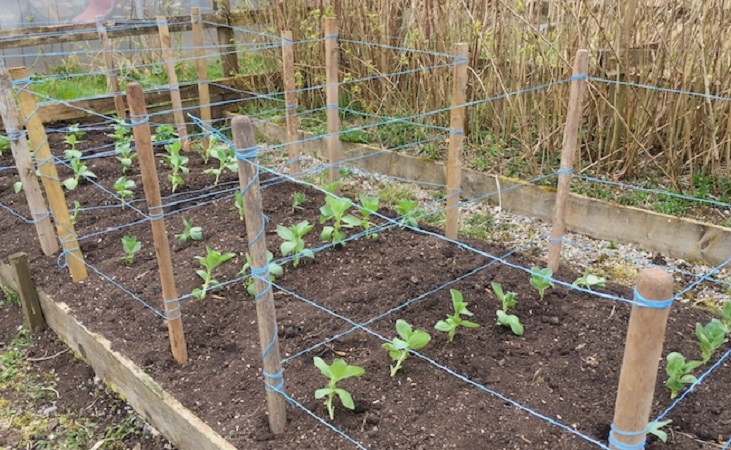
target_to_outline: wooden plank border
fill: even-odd
[[[111,348],[111,343],[101,335],[91,332],[71,315],[71,310],[66,304],[55,302],[43,292],[39,292],[40,305],[47,324],[72,349],[80,355],[99,377],[112,385],[136,411],[178,448],[182,450],[237,450],[233,446],[167,392],[146,373],[129,359]],[[9,264],[0,264],[0,279],[17,290],[18,286]]]
[[[731,229],[691,219],[680,218],[570,193],[565,217],[566,227],[570,231],[596,239],[636,244],[648,250],[658,252],[665,256],[687,260],[693,263],[700,262],[717,266],[731,258]],[[555,189],[529,184],[517,179],[487,174],[471,170],[463,170],[462,195],[464,199],[472,199],[495,193],[486,199],[490,204],[497,204],[500,200],[501,207],[513,213],[530,216],[550,224],[555,200]],[[446,184],[446,166],[441,162],[397,153],[366,145],[343,142],[342,160],[359,159],[346,163],[373,172],[424,182]],[[327,154],[324,140],[311,140],[301,143],[303,153],[326,160]],[[287,142],[286,127],[264,123],[258,130],[275,141]],[[302,132],[302,139],[313,139],[313,134]],[[504,190],[516,185],[521,187],[508,191]],[[503,190],[498,200],[497,192]]]

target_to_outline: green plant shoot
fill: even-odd
[[[156,127],[154,135],[152,137],[153,142],[160,143],[168,143],[176,139],[177,135],[172,125],[167,124]]]
[[[373,232],[371,229],[375,224],[369,220],[371,215],[377,212],[379,208],[379,196],[368,196],[364,194],[360,194],[359,197],[360,205],[358,209],[362,217],[360,225],[366,233],[366,237],[373,239],[378,238],[378,233]]]
[[[419,201],[406,199],[399,199],[396,206],[396,211],[399,217],[400,215],[399,226],[404,229],[405,226],[418,227],[418,223],[417,216],[419,211],[417,207]]]
[[[671,352],[667,357],[666,371],[668,378],[664,384],[671,390],[671,399],[675,399],[684,388],[685,385],[694,383],[697,379],[690,372],[704,363],[703,362],[692,360],[686,362],[685,358],[681,353],[675,352]]]
[[[115,145],[115,152],[117,155],[117,159],[122,165],[122,171],[124,175],[132,164],[137,155],[134,151],[131,146],[131,142],[127,141],[128,142],[117,142]]]
[[[189,220],[185,218],[182,218],[183,224],[183,230],[181,234],[175,235],[176,239],[182,244],[184,244],[191,240],[199,241],[202,240],[202,228],[198,226],[193,226],[192,220]]]
[[[189,173],[189,169],[186,166],[189,160],[189,158],[180,154],[182,147],[182,143],[179,141],[175,141],[164,146],[168,154],[163,157],[165,162],[171,170],[171,174],[168,174],[168,179],[171,183],[172,187],[172,192],[175,192],[178,187],[183,186],[185,182],[182,176]]]
[[[671,420],[667,420],[665,421],[654,421],[648,424],[647,433],[656,436],[661,442],[666,443],[667,441],[667,432],[662,429],[673,421]]]
[[[304,209],[301,205],[305,203],[307,201],[307,197],[305,193],[299,192],[295,192],[293,195],[293,199],[292,210],[293,214],[297,209],[303,210]]]
[[[126,266],[130,266],[133,264],[135,255],[140,251],[142,247],[142,243],[138,241],[137,236],[124,236],[122,239],[122,247],[125,255],[122,259]]]
[[[696,329],[695,329],[697,341],[702,354],[702,359],[704,364],[708,362],[715,351],[728,341],[725,337],[727,330],[723,323],[714,317],[709,323],[704,326],[700,323],[696,323]]]
[[[315,399],[321,399],[325,398],[325,405],[328,411],[330,419],[334,421],[334,410],[333,399],[337,396],[344,407],[351,410],[355,408],[354,402],[350,393],[346,390],[337,386],[337,383],[345,379],[355,377],[360,377],[366,372],[362,367],[349,365],[343,360],[339,358],[334,359],[332,364],[328,366],[320,357],[314,357],[314,364],[320,370],[323,375],[329,379],[328,384],[325,388],[315,390]]]
[[[572,284],[574,286],[582,286],[589,290],[592,290],[592,288],[599,288],[603,289],[606,288],[606,278],[590,274],[586,269],[583,276],[576,279]]]
[[[306,244],[303,237],[315,227],[307,221],[303,221],[299,223],[288,227],[281,225],[277,225],[277,233],[284,241],[281,245],[280,249],[283,256],[293,255],[293,266],[297,267],[302,257],[314,258],[314,254],[311,250],[306,248]]]
[[[81,205],[79,201],[75,200],[74,200],[73,204],[74,204],[73,210],[70,212],[70,216],[69,216],[71,223],[75,225],[76,223],[77,217],[81,209]]]
[[[273,254],[267,250],[267,259],[269,276],[269,280],[273,282],[277,276],[281,276],[283,274],[283,270],[282,266],[274,262],[273,261]],[[239,276],[244,276],[251,272],[252,259],[249,253],[246,253],[246,262],[239,274]],[[247,277],[244,281],[248,293],[253,296],[256,294],[255,289],[254,278],[253,277]]]
[[[721,320],[726,330],[726,334],[731,333],[731,301],[725,301],[721,307],[718,307],[716,311],[721,315]]]
[[[540,300],[543,300],[546,290],[550,287],[552,288],[556,286],[550,279],[553,274],[552,270],[548,267],[542,269],[538,267],[531,267],[531,276],[530,283],[534,288],[538,290],[539,294]]]
[[[134,194],[133,191],[136,187],[135,181],[126,179],[126,177],[122,176],[114,183],[113,187],[117,194],[120,198],[122,203],[122,207],[124,207],[127,201],[132,198]]]
[[[500,283],[492,282],[491,285],[493,291],[502,304],[502,309],[496,311],[498,324],[503,326],[510,327],[511,331],[516,335],[521,336],[524,334],[524,328],[519,319],[516,315],[508,314],[509,309],[517,304],[515,292],[504,292]]]
[[[218,167],[206,169],[203,173],[215,176],[214,185],[217,185],[223,172],[227,169],[232,172],[237,173],[238,167],[234,150],[227,146],[223,145],[218,145],[210,150],[210,157],[216,159],[219,163]]]
[[[205,299],[207,291],[219,284],[218,281],[212,278],[212,274],[215,269],[222,264],[235,257],[235,253],[223,253],[215,250],[208,246],[206,246],[206,257],[196,256],[195,257],[204,269],[197,270],[196,273],[199,277],[203,279],[203,283],[201,287],[193,290],[192,295],[199,300]]]
[[[234,195],[234,203],[237,210],[239,214],[240,220],[244,221],[245,217],[245,210],[244,206],[243,195],[241,191],[237,190]]]
[[[425,347],[431,341],[431,336],[426,332],[422,330],[413,330],[411,326],[404,320],[398,319],[395,326],[399,337],[394,338],[391,342],[382,344],[382,347],[389,352],[390,358],[396,362],[395,365],[390,366],[390,373],[392,377],[401,369],[403,362],[407,359],[410,350],[417,350]]]
[[[329,196],[325,198],[325,204],[320,209],[321,214],[320,223],[323,224],[329,220],[333,220],[333,226],[324,226],[321,235],[321,241],[331,241],[335,244],[342,244],[345,238],[345,234],[342,230],[343,225],[347,227],[352,227],[360,224],[360,220],[354,216],[346,213],[351,207],[352,203],[348,199]]]
[[[328,184],[322,185],[322,189],[329,194],[333,194],[340,186],[341,185],[341,181],[335,181],[335,182]],[[326,174],[329,173],[326,171],[321,173]]]
[[[476,323],[472,322],[468,320],[462,319],[462,315],[470,317],[474,314],[467,309],[468,303],[464,302],[462,294],[460,291],[454,289],[450,289],[454,314],[451,315],[447,314],[447,319],[438,321],[435,327],[438,331],[447,332],[448,336],[449,342],[453,342],[456,332],[459,327],[472,328],[476,328],[480,326]]]
[[[4,151],[6,151],[10,149],[10,141],[6,136],[2,135],[0,135],[0,156],[2,155]]]

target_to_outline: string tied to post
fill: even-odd
[[[573,173],[573,168],[563,168],[565,169],[560,169],[556,171],[556,174],[559,175],[572,175]]]
[[[637,432],[627,432],[618,430],[614,424],[611,424],[609,437],[608,440],[610,444],[618,450],[644,450],[646,442],[647,429]],[[617,440],[617,436],[632,438],[642,436],[643,438],[641,442],[634,444],[626,444]]]
[[[149,115],[130,114],[129,117],[130,121],[128,126],[131,127],[135,127],[149,122]]]
[[[674,296],[666,300],[648,300],[643,297],[635,287],[634,292],[634,301],[637,306],[645,308],[654,309],[665,309],[670,308],[674,300]]]
[[[254,146],[246,148],[239,149],[235,149],[236,158],[239,160],[244,160],[253,159],[257,157],[259,151],[259,147]]]
[[[13,142],[16,142],[22,140],[26,138],[26,131],[22,129],[14,130],[10,129],[12,130],[8,130],[6,135],[7,139]]]
[[[329,40],[337,40],[339,36],[339,34],[338,33],[334,33],[332,34],[328,34],[324,36],[324,39]]]

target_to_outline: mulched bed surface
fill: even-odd
[[[289,263],[277,284],[360,324],[483,266],[488,266],[449,287],[461,290],[481,328],[459,331],[453,344],[432,326],[452,310],[449,289],[441,289],[373,322],[369,328],[388,339],[395,336],[394,323],[399,317],[431,333],[433,340],[422,353],[440,365],[604,443],[612,416],[630,306],[605,300],[559,288],[549,290],[542,303],[529,283],[527,274],[433,237],[393,227],[376,239],[360,239],[319,253],[295,269]],[[167,328],[162,319],[94,273],[81,285],[73,285],[66,271],[57,267],[55,260],[41,256],[33,228],[4,212],[0,216],[2,257],[21,250],[29,252],[37,283],[56,300],[69,303],[79,321],[110,339],[116,348],[133,359],[181,401],[239,449],[334,449],[357,448],[298,408],[290,408],[286,434],[275,437],[268,432],[254,302],[238,282],[213,292],[203,301],[184,300],[182,315],[191,362],[180,368],[169,354]],[[592,449],[594,445],[461,380],[423,359],[411,356],[396,377],[389,377],[389,359],[379,338],[359,329],[285,363],[286,392],[321,417],[327,417],[326,409],[312,394],[326,383],[311,361],[317,354],[329,362],[336,356],[366,369],[366,376],[341,383],[354,395],[356,410],[337,409],[334,425],[370,449]],[[181,246],[172,236],[182,231],[181,215],[168,216],[166,223],[171,240],[178,293],[183,294],[200,285],[194,255],[205,255],[205,246],[238,254],[213,275],[220,281],[234,278],[245,262],[245,229],[231,198],[182,214],[204,229],[204,241]],[[144,223],[82,241],[81,247],[88,263],[160,309],[161,295],[149,224]],[[731,430],[728,388],[731,367],[726,361],[672,412],[671,448],[688,449],[716,448],[702,440],[715,442]],[[274,290],[282,355],[284,359],[353,326],[278,290]],[[316,191],[269,179],[263,192],[269,248],[279,257],[276,224],[290,225],[305,219],[317,224],[323,196]],[[698,359],[693,332],[695,322],[709,320],[708,312],[677,303],[671,311],[664,354],[675,350]],[[518,337],[494,323],[499,302],[488,289],[492,280],[517,293],[519,304],[513,311],[525,324],[526,336]],[[80,213],[77,228],[82,236],[141,218],[129,208]],[[14,171],[0,171],[0,202],[27,214],[24,197],[13,193]],[[108,189],[121,173],[121,166],[112,158],[89,160],[89,167]],[[115,205],[114,199],[85,183],[67,197],[85,205]],[[192,154],[184,192],[207,187],[213,178],[202,173],[200,156]],[[133,234],[144,244],[132,267],[122,265],[121,236]],[[670,404],[662,363],[657,383],[653,417]],[[525,252],[507,257],[511,262],[529,267],[543,263]],[[464,241],[494,255],[505,255],[509,250],[487,242]],[[291,212],[292,193],[306,192],[309,200],[303,211]],[[100,144],[107,138],[100,132],[86,136],[81,147]],[[158,166],[163,196],[171,193],[162,161]],[[611,283],[606,291],[629,298],[630,290]],[[137,196],[143,195],[137,164],[127,176],[138,183]],[[309,246],[319,246],[319,225],[307,238]],[[571,283],[578,275],[564,269],[558,278]],[[651,437],[647,449],[668,448]],[[49,136],[61,155],[60,134]],[[234,182],[237,176],[227,172],[221,182]],[[0,158],[0,166],[12,164],[7,154]],[[144,203],[134,204],[145,212]]]

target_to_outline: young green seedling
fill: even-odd
[[[502,304],[502,309],[496,311],[498,324],[503,326],[510,327],[512,331],[515,335],[522,336],[524,333],[524,328],[519,319],[516,315],[508,314],[509,309],[517,304],[515,292],[504,292],[500,283],[492,282],[491,285],[493,291]]]
[[[675,352],[671,352],[667,357],[666,371],[668,378],[664,384],[671,390],[671,399],[675,399],[684,388],[685,385],[694,383],[697,379],[689,372],[703,364],[703,362],[694,360],[686,362],[685,358],[681,353]]]
[[[10,141],[6,136],[2,135],[0,135],[0,156],[2,155],[4,151],[6,151],[10,149]]]
[[[328,366],[320,357],[314,357],[314,364],[329,381],[327,387],[315,390],[315,398],[320,399],[325,398],[325,405],[328,411],[330,419],[334,421],[334,410],[333,399],[337,395],[342,405],[348,409],[353,410],[355,405],[351,395],[347,390],[338,387],[337,383],[345,379],[353,377],[360,377],[366,372],[362,367],[349,365],[343,360],[339,358],[334,359],[332,364]]]
[[[113,187],[117,194],[120,198],[122,203],[122,208],[126,205],[127,200],[131,199],[134,195],[133,191],[136,187],[135,181],[126,179],[126,177],[122,176],[114,183]]]
[[[201,150],[201,154],[204,164],[208,164],[210,158],[213,151],[217,148],[222,145],[219,137],[215,134],[210,136],[209,141],[209,145]]]
[[[268,264],[269,280],[273,282],[277,276],[281,276],[283,274],[283,270],[282,266],[272,261],[273,259],[273,254],[267,250],[267,260]],[[245,276],[250,272],[252,261],[250,254],[246,252],[246,262],[239,274],[239,276]],[[247,277],[244,281],[248,293],[253,296],[255,295],[255,291],[254,278],[253,277]]]
[[[661,441],[666,444],[667,440],[667,432],[662,429],[673,421],[671,420],[667,420],[665,421],[654,421],[648,424],[647,430],[647,434],[651,434],[657,437]]]
[[[709,323],[704,326],[699,323],[696,323],[696,329],[695,329],[697,341],[702,353],[702,359],[704,364],[708,362],[715,351],[725,343],[729,341],[725,338],[727,330],[723,323],[714,317]]]
[[[314,254],[311,249],[306,249],[306,244],[303,237],[315,227],[307,221],[303,221],[290,227],[286,227],[282,225],[277,225],[277,233],[284,241],[281,245],[280,249],[283,256],[293,255],[293,266],[297,267],[302,257],[314,258]]]
[[[215,250],[208,246],[206,246],[206,257],[196,256],[195,257],[204,269],[197,270],[196,273],[203,281],[201,288],[193,289],[192,295],[199,300],[203,300],[206,296],[207,291],[219,284],[218,281],[212,278],[212,274],[215,269],[222,264],[235,257],[235,253],[223,253]]]
[[[69,163],[74,174],[73,177],[66,179],[61,183],[69,190],[74,190],[78,185],[81,177],[92,178],[96,178],[96,175],[88,169],[87,165],[81,160],[81,152],[75,151]]]
[[[727,334],[731,333],[731,301],[725,301],[722,306],[717,308],[717,312],[721,315],[721,320],[726,330]]]
[[[354,216],[346,213],[353,204],[347,199],[328,196],[325,200],[325,204],[320,209],[321,214],[320,223],[323,224],[329,220],[333,220],[333,226],[324,226],[321,235],[321,241],[332,241],[333,244],[342,244],[346,234],[342,231],[342,226],[351,227],[356,226],[360,224],[360,220]]]
[[[390,373],[392,377],[399,371],[403,363],[408,356],[410,350],[417,350],[425,347],[431,341],[431,336],[426,332],[422,330],[413,330],[411,326],[404,320],[398,319],[395,326],[399,337],[394,338],[391,342],[382,344],[382,347],[389,352],[389,356],[397,363],[390,367]]]
[[[460,291],[454,289],[450,289],[454,314],[451,315],[447,314],[447,319],[438,321],[434,328],[439,331],[448,332],[449,343],[453,341],[456,331],[459,327],[472,328],[476,328],[480,326],[473,322],[461,318],[462,315],[470,317],[474,314],[467,309],[468,303],[464,302],[462,294]]]
[[[322,188],[325,191],[330,194],[333,194],[339,187],[341,183],[341,181],[335,181],[335,182],[328,184],[323,185]],[[327,174],[327,172],[322,172],[323,174]]]
[[[134,256],[141,250],[142,244],[138,240],[136,236],[124,236],[122,239],[122,247],[125,255],[122,259],[126,266],[131,266],[134,261]]]
[[[418,201],[405,199],[400,199],[397,203],[396,207],[396,211],[399,217],[400,215],[399,226],[402,228],[406,227],[407,225],[413,227],[418,227],[418,223],[417,216],[419,211],[417,207],[418,205]]]
[[[117,157],[118,161],[122,164],[122,169],[123,175],[130,168],[134,159],[138,156],[135,152],[131,147],[131,142],[117,142],[115,145],[115,152],[118,156]]]
[[[177,136],[177,132],[176,134],[173,125],[161,125],[156,127],[154,135],[152,137],[153,142],[160,143],[167,143],[173,141]]]
[[[586,269],[583,276],[576,279],[572,284],[574,286],[582,286],[591,291],[593,287],[604,289],[606,286],[606,278],[590,274]]]
[[[74,205],[73,209],[70,213],[69,216],[71,223],[75,225],[76,223],[77,217],[81,209],[81,205],[79,201],[75,200],[74,201]]]
[[[16,194],[21,192],[23,188],[23,185],[21,181],[18,181],[13,184],[13,190]]]
[[[546,289],[555,287],[555,285],[550,279],[553,274],[552,270],[548,267],[542,269],[538,267],[531,267],[531,276],[530,283],[534,288],[538,290],[539,294],[540,300],[543,300],[545,293]]]
[[[242,192],[239,190],[237,190],[234,195],[234,200],[235,206],[239,214],[240,220],[244,221],[245,217],[245,211]]]
[[[72,160],[81,158],[82,154],[79,150],[76,149],[76,145],[78,144],[78,137],[74,134],[70,134],[65,137],[64,142],[71,147],[64,151],[64,156],[66,160],[70,162]]]
[[[189,158],[180,154],[182,148],[182,144],[180,141],[176,141],[164,146],[168,154],[163,157],[165,162],[171,170],[171,174],[168,174],[168,179],[172,185],[172,192],[175,192],[177,188],[185,184],[184,180],[182,176],[189,173],[189,170],[186,165],[189,160]]]
[[[189,220],[185,218],[182,218],[184,228],[182,233],[175,235],[176,239],[182,244],[184,244],[190,240],[198,241],[202,240],[202,228],[198,226],[193,226],[192,220]]]
[[[77,138],[83,137],[86,133],[87,132],[83,131],[80,127],[80,124],[76,123],[68,126],[67,131],[72,135]]]
[[[378,238],[378,234],[370,230],[375,224],[369,220],[371,215],[377,212],[379,207],[379,196],[368,196],[364,194],[360,194],[359,197],[360,205],[358,209],[362,217],[360,225],[364,230],[366,234],[366,237],[374,239]]]
[[[297,192],[296,191],[293,195],[293,199],[292,210],[293,214],[297,209],[303,210],[304,209],[301,205],[305,203],[307,201],[307,197],[305,193]]]
[[[227,169],[232,172],[236,173],[239,170],[235,156],[234,150],[227,146],[219,145],[210,150],[210,157],[216,159],[219,163],[218,167],[204,170],[205,174],[216,176],[213,185],[217,185],[223,172]]]

